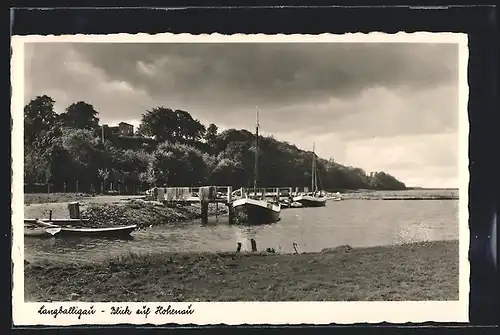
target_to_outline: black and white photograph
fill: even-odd
[[[416,33],[380,34],[260,36],[188,35],[30,36],[13,38],[14,85],[13,104],[13,199],[14,318],[23,324],[136,323],[245,323],[409,321],[465,321],[468,301],[467,154],[467,38],[459,34]]]

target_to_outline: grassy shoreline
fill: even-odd
[[[458,241],[438,241],[402,245],[361,248],[340,247],[316,253],[290,254],[244,253],[168,253],[141,255],[130,254],[121,257],[89,264],[68,261],[40,260],[31,263],[25,262],[25,301],[32,301],[207,301],[287,301],[432,300],[458,300],[459,277]]]
[[[99,227],[128,225],[135,224],[139,227],[145,227],[170,224],[183,223],[200,219],[201,217],[201,207],[199,204],[183,205],[172,205],[166,206],[160,203],[150,202],[135,198],[131,198],[126,196],[99,196],[93,197],[87,194],[66,194],[25,194],[25,217],[30,218],[48,218],[51,210],[54,218],[69,218],[69,213],[66,203],[73,201],[79,201],[81,205],[80,212],[82,217],[90,219],[89,223],[73,223],[73,225]],[[209,216],[222,215],[227,214],[227,207],[222,205],[209,204]]]
[[[93,195],[82,193],[24,193],[24,204],[27,205],[35,204],[54,203],[67,202],[91,199]]]

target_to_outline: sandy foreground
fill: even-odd
[[[340,247],[317,253],[291,254],[256,253],[195,253],[129,254],[118,258],[87,264],[67,261],[39,260],[31,263],[25,262],[25,301],[32,301],[203,301],[292,301],[433,300],[458,300],[459,274],[458,241],[439,241],[392,246],[361,248]]]

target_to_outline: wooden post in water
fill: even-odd
[[[227,189],[227,200],[226,204],[228,209],[228,216],[229,224],[232,224],[233,222],[233,216],[232,197],[232,186],[228,186]],[[242,191],[243,193],[243,188]]]
[[[78,193],[79,186],[79,182],[77,179],[76,184],[76,193]]]
[[[217,221],[218,219],[218,201],[216,201],[215,204],[215,215]]]
[[[251,244],[252,252],[257,252],[257,249],[256,240],[252,238],[251,240]]]
[[[49,221],[52,221],[52,210],[49,210]]]
[[[201,202],[201,214],[202,224],[207,224],[208,222],[208,215],[209,203],[208,199],[203,199]]]
[[[232,201],[232,186],[228,186],[227,189],[227,203],[231,203]]]
[[[199,194],[201,209],[201,216],[202,224],[207,224],[208,222],[208,213],[210,194],[210,187],[201,187],[200,190]]]

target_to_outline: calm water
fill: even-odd
[[[101,259],[129,252],[188,251],[234,251],[239,241],[245,250],[250,249],[250,238],[256,239],[258,249],[274,248],[278,252],[294,252],[293,243],[297,243],[299,252],[311,252],[346,244],[352,247],[386,245],[418,241],[458,239],[458,200],[393,201],[389,200],[345,200],[343,201],[329,201],[324,208],[308,208],[284,209],[281,213],[281,221],[271,225],[251,227],[231,226],[227,224],[227,217],[212,218],[209,225],[203,226],[197,221],[171,227],[154,227],[134,232],[131,240],[114,240],[83,238],[67,239],[58,238],[48,239],[25,238],[25,260],[41,257],[87,260]]]

